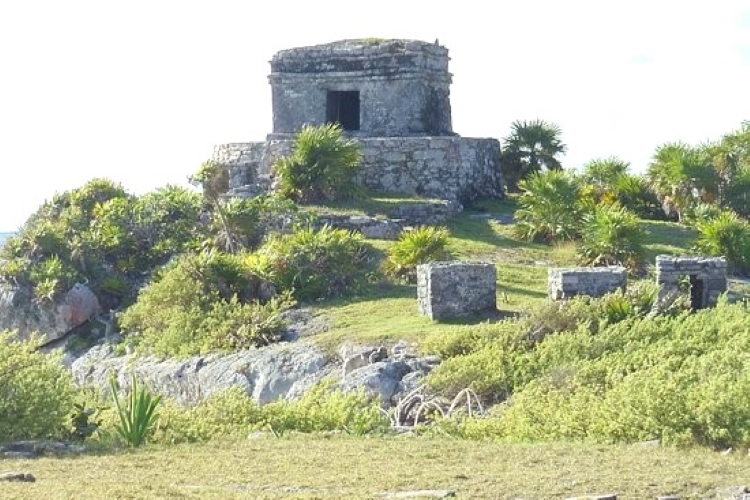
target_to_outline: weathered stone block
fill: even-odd
[[[566,268],[550,268],[548,273],[549,293],[550,300],[560,300],[570,298],[579,295],[586,295],[594,297],[599,297],[617,290],[627,288],[627,271],[621,266],[612,267]]]
[[[465,317],[485,311],[492,311],[496,309],[496,271],[493,263],[450,261],[452,262],[435,262],[417,266],[417,277],[418,307],[421,314],[436,320]]]

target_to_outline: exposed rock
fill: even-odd
[[[566,500],[617,500],[617,495],[613,494],[605,494],[603,495],[589,495],[581,497],[571,497]]]
[[[86,448],[81,445],[74,444],[55,441],[46,441],[28,440],[24,441],[13,442],[0,445],[0,455],[7,458],[24,459],[31,459],[43,456],[56,456],[73,453],[80,453],[84,452]]]
[[[348,392],[356,391],[364,388],[371,396],[379,396],[385,407],[389,407],[393,401],[395,396],[401,391],[400,382],[405,375],[411,372],[411,368],[405,362],[401,361],[394,362],[388,361],[380,361],[354,370],[346,375],[341,382],[340,386],[343,391]]]
[[[714,498],[722,500],[746,500],[748,497],[747,493],[750,493],[750,487],[746,486],[732,486],[730,487],[718,488],[715,493]]]
[[[388,356],[387,350],[384,346],[376,347],[353,347],[348,344],[344,344],[339,350],[341,358],[343,359],[343,377],[345,377],[350,373],[355,370],[374,363],[385,360]]]
[[[28,291],[0,284],[0,330],[16,330],[19,339],[27,341],[32,333],[37,332],[45,343],[62,337],[76,327],[86,322],[101,311],[96,295],[85,285],[77,283],[57,302],[35,300]]]
[[[28,473],[16,472],[7,472],[5,473],[0,473],[0,481],[15,482],[35,482],[36,478],[32,474]]]
[[[242,387],[259,405],[280,399],[297,399],[318,382],[332,373],[335,368],[326,352],[310,343],[301,341],[291,343],[282,343],[258,349],[248,350],[226,355],[215,354],[178,360],[173,359],[163,360],[151,357],[138,358],[132,355],[116,357],[111,346],[97,346],[73,363],[72,369],[75,380],[80,385],[91,385],[106,391],[110,373],[115,373],[122,387],[128,386],[131,372],[153,390],[185,406],[193,406],[217,393],[233,387]]]
[[[415,491],[393,492],[388,492],[377,495],[378,498],[394,499],[415,498],[453,498],[457,496],[455,490],[413,490]]]
[[[103,391],[108,391],[110,373],[114,373],[122,387],[129,387],[131,373],[152,390],[186,407],[195,406],[212,395],[233,387],[240,387],[259,405],[282,399],[297,400],[320,381],[344,375],[336,387],[348,393],[364,389],[371,397],[380,397],[386,409],[395,403],[399,396],[416,388],[422,378],[441,362],[437,356],[419,357],[411,353],[405,343],[398,343],[393,352],[397,358],[389,358],[388,350],[383,346],[359,346],[346,343],[337,351],[341,359],[348,360],[348,365],[309,341],[299,340],[228,354],[214,354],[183,359],[159,359],[152,357],[138,357],[134,355],[116,356],[112,345],[107,344],[95,346],[72,364],[73,377],[79,386],[92,386]]]

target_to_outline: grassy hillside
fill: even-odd
[[[448,249],[456,260],[477,260],[493,262],[497,269],[498,317],[515,316],[545,302],[547,295],[548,267],[576,266],[576,244],[572,242],[550,245],[532,243],[515,238],[511,221],[516,208],[515,197],[502,201],[484,201],[465,211],[446,225],[452,231]],[[384,341],[391,339],[419,340],[429,333],[453,330],[459,327],[455,324],[435,322],[416,314],[416,287],[408,285],[382,284],[365,295],[339,299],[317,304],[313,309],[331,319],[333,329],[317,337],[323,343],[334,344],[345,340]],[[676,223],[651,221],[642,221],[647,259],[652,268],[656,254],[686,255],[696,235],[695,230]],[[383,198],[368,202],[361,210],[353,209],[354,204],[335,205],[334,209],[353,210],[357,213],[388,216],[390,207],[405,200]],[[385,252],[392,243],[372,240],[372,245]],[[475,324],[491,318],[477,318],[461,324]]]

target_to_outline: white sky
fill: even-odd
[[[109,177],[138,194],[168,183],[181,184],[211,155],[216,143],[262,140],[271,129],[271,94],[267,79],[270,58],[277,50],[350,38],[378,37],[438,40],[451,51],[453,130],[464,136],[503,138],[514,120],[544,119],[560,125],[568,151],[563,166],[574,168],[594,158],[615,155],[631,162],[636,172],[644,170],[657,144],[678,140],[693,143],[716,139],[750,117],[750,0],[511,1],[469,0],[448,3],[435,0],[315,1],[67,0],[0,0],[0,231],[17,229],[37,206],[57,192],[77,187],[94,177]]]

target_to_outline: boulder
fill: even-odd
[[[59,339],[100,312],[100,307],[97,297],[86,285],[77,283],[60,299],[56,301],[36,301],[29,292],[19,288],[4,286],[0,286],[0,330],[15,330],[19,339],[28,340],[32,333],[37,332],[44,343]]]
[[[233,387],[240,387],[256,402],[261,405],[281,399],[290,401],[297,400],[321,381],[343,376],[335,387],[349,393],[364,389],[371,397],[380,397],[385,409],[390,407],[399,397],[415,388],[424,376],[441,361],[438,357],[418,357],[400,350],[397,358],[390,358],[385,347],[364,347],[345,344],[339,350],[340,358],[304,339],[228,354],[213,354],[182,359],[162,359],[132,355],[116,356],[112,344],[97,345],[72,363],[71,370],[78,386],[92,386],[103,391],[108,391],[110,374],[114,373],[122,387],[129,387],[131,374],[150,388],[185,407],[193,407],[213,395]],[[348,370],[342,369],[343,363],[338,360],[349,360]]]
[[[73,363],[72,370],[76,383],[81,386],[89,385],[107,391],[110,373],[115,373],[121,386],[128,387],[132,373],[154,391],[186,407],[194,406],[213,395],[233,387],[240,387],[260,405],[281,399],[297,399],[321,380],[334,372],[336,366],[325,351],[304,340],[290,343],[281,343],[257,349],[247,350],[225,355],[214,354],[183,359],[160,359],[152,357],[115,356],[112,346],[104,345],[94,347]]]

